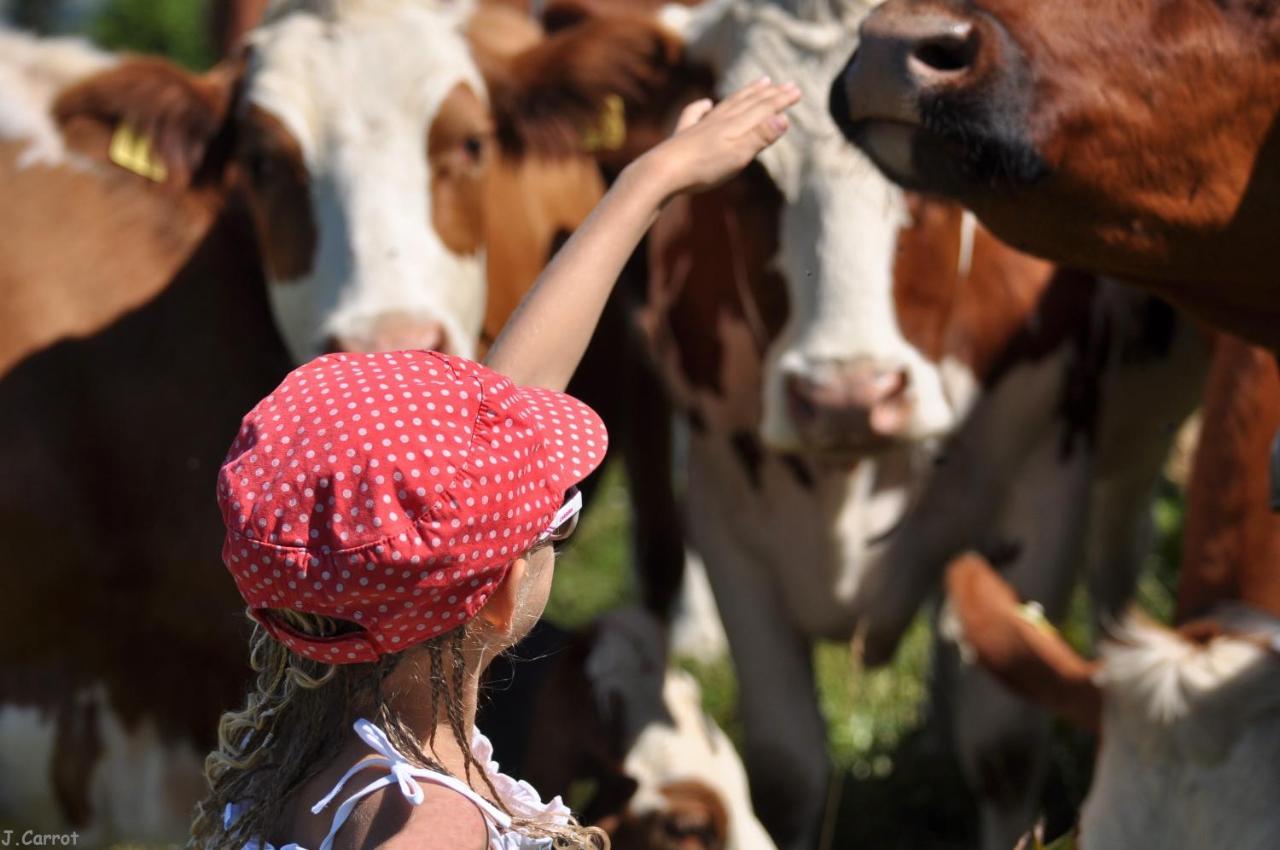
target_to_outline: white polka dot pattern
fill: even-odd
[[[529,549],[551,521],[568,488],[596,469],[607,451],[607,432],[592,409],[565,394],[514,385],[508,378],[469,360],[426,351],[326,355],[295,370],[247,415],[219,475],[217,497],[228,530],[222,556],[250,609],[291,608],[360,623],[364,631],[329,639],[309,639],[266,617],[262,622],[275,637],[303,656],[333,663],[365,662],[445,632],[476,615],[513,561]]]

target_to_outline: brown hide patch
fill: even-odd
[[[684,68],[682,49],[677,39],[646,15],[621,11],[606,17],[583,20],[580,24],[552,33],[537,44],[512,55],[503,46],[491,47],[473,35],[474,55],[488,85],[499,142],[513,156],[533,152],[553,157],[585,152],[584,136],[588,128],[595,126],[609,96],[620,96],[627,110],[653,102],[656,95],[668,89]]]
[[[1225,334],[1219,338],[1211,366],[1203,409],[1203,423],[1187,497],[1187,511],[1176,620],[1180,623],[1209,613],[1216,603],[1234,599],[1280,617],[1280,515],[1269,510],[1269,453],[1280,424],[1280,376],[1274,354]]]
[[[514,3],[510,4],[496,0],[490,0],[479,6],[469,20],[466,35],[472,46],[487,56],[509,58],[536,46],[544,37],[543,29],[527,10]]]
[[[729,827],[728,813],[720,794],[701,781],[689,780],[669,783],[659,789],[666,802],[666,808],[637,814],[629,812],[606,822],[613,850],[722,850],[726,845]]]
[[[21,144],[0,143],[0,185],[5,186],[5,203],[0,206],[0,229],[8,246],[0,270],[0,317],[5,331],[0,334],[0,377],[29,355],[60,339],[91,335],[157,295],[173,277],[212,220],[220,198],[180,196],[119,169],[92,171],[70,168],[17,168]]]
[[[261,251],[270,279],[277,281],[298,280],[313,270],[318,239],[310,187],[310,177],[300,144],[277,117],[256,106],[251,106],[241,123],[237,154]]]
[[[925,357],[934,362],[940,361],[946,352],[947,328],[958,299],[958,259],[961,247],[961,222],[963,211],[959,206],[909,193],[906,197],[911,222],[899,231],[894,264],[894,283],[893,294],[895,311],[903,336]]]
[[[1098,663],[1084,660],[1051,628],[1035,625],[1021,615],[1016,594],[985,560],[973,553],[956,558],[947,569],[946,588],[950,603],[961,624],[964,636],[983,667],[1015,692],[1065,717],[1085,729],[1097,732],[1101,717],[1101,691],[1092,679],[1098,668]]]
[[[488,110],[473,90],[466,83],[458,83],[445,98],[429,129],[427,146],[430,169],[431,222],[446,247],[454,253],[466,256],[475,254],[483,244],[485,221],[485,187],[486,173],[493,154],[493,125]]]
[[[228,116],[242,80],[245,64],[243,57],[227,61],[199,77],[162,59],[145,58],[128,61],[112,69],[93,76],[64,91],[53,104],[53,113],[71,150],[108,163],[112,137],[121,126],[128,126],[146,141],[153,157],[161,161],[168,172],[165,184],[180,189],[202,182],[220,183],[231,148],[231,130]]]
[[[651,284],[648,324],[659,352],[675,349],[681,384],[692,391],[706,391],[722,397],[734,392],[749,392],[758,398],[760,385],[727,387],[724,383],[726,350],[720,336],[721,323],[727,320],[749,327],[757,362],[762,363],[766,349],[785,323],[789,310],[784,280],[772,264],[778,250],[782,197],[761,167],[753,165],[738,177],[711,191],[673,198],[650,233]]]
[[[485,237],[488,291],[482,334],[482,347],[492,343],[534,281],[566,238],[585,218],[604,193],[604,186],[597,165],[586,156],[551,159],[533,156],[515,159],[499,153],[489,170],[484,188],[486,208],[494,213],[486,216]]]
[[[1051,322],[1048,328],[1036,319],[1037,303],[1044,296],[1055,271],[1052,265],[1007,247],[979,224],[975,228],[969,271],[961,278],[960,259],[963,210],[955,204],[910,194],[907,201],[913,222],[900,231],[894,270],[894,299],[896,313],[905,338],[930,360],[938,362],[948,355],[965,364],[979,380],[989,383],[997,377],[1002,357],[1014,339],[1024,334],[1035,339],[1036,347],[1019,346],[1018,353],[1040,356],[1059,342],[1067,328],[1062,322]],[[1074,313],[1065,318],[1070,322],[1080,317]]]

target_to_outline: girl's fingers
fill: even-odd
[[[738,90],[727,97],[718,105],[717,111],[724,115],[728,115],[737,112],[741,107],[750,102],[772,86],[771,80],[767,77],[762,77]]]
[[[704,98],[686,105],[682,111],[677,122],[676,131],[678,132],[694,125],[704,118],[713,108],[713,104],[710,98]]]
[[[784,110],[798,102],[802,96],[799,89],[793,85],[776,86],[773,91],[753,102],[739,114],[735,116],[734,123],[739,132],[745,132],[767,121],[772,117],[781,115]]]

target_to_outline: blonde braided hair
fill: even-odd
[[[211,792],[198,806],[188,846],[202,850],[241,850],[247,841],[269,835],[291,796],[335,758],[347,730],[357,717],[365,716],[385,731],[394,747],[419,766],[452,775],[444,766],[424,753],[434,744],[435,726],[425,745],[385,698],[382,686],[405,654],[390,654],[370,663],[343,665],[323,664],[295,654],[255,623],[249,659],[257,678],[243,709],[224,712],[219,724],[217,748],[205,758],[205,775]],[[428,657],[432,708],[438,718],[442,706],[452,735],[464,755],[465,779],[470,784],[474,764],[493,803],[510,813],[483,767],[476,764],[463,718],[461,694],[465,677],[463,647],[471,628],[461,627],[421,644]],[[515,817],[511,828],[532,837],[551,837],[555,847],[570,850],[609,850],[609,838],[598,828],[581,826],[573,819],[563,826]],[[270,612],[295,630],[316,637],[334,636],[358,628],[353,624],[318,615],[281,609]],[[227,828],[222,819],[228,803],[244,806],[241,816]]]

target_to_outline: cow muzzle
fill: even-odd
[[[954,196],[961,195],[978,178],[1027,182],[1040,176],[1044,167],[1026,135],[1024,101],[1027,88],[1017,51],[1006,32],[989,17],[972,14],[956,4],[937,0],[890,0],[863,20],[858,48],[833,84],[829,97],[829,112],[845,136],[865,152],[888,177],[904,187]]]
[[[884,450],[906,437],[911,427],[915,404],[907,368],[881,366],[865,360],[830,364],[816,374],[792,373],[784,377],[788,414],[801,444],[806,451],[838,457],[855,457]]]
[[[430,350],[445,353],[459,353],[444,324],[434,319],[420,316],[388,314],[375,319],[363,332],[346,335],[336,335],[330,338],[326,346],[327,351],[371,352],[405,350]]]

